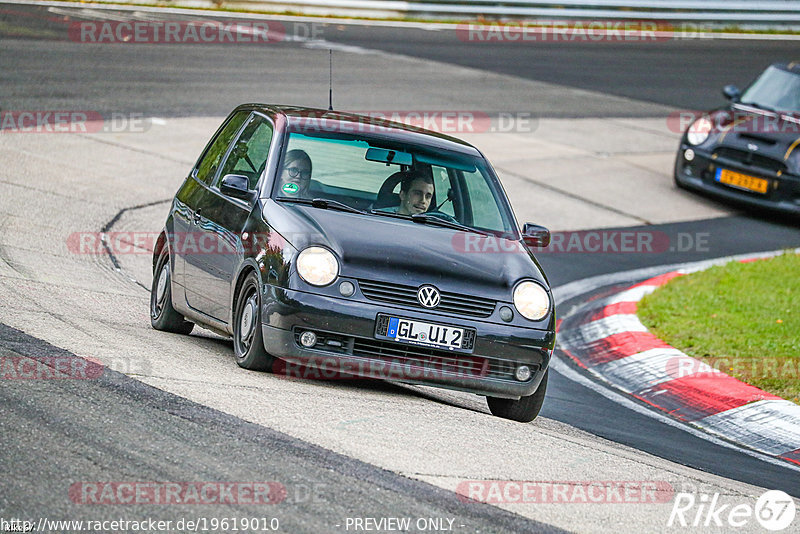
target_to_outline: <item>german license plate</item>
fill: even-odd
[[[739,173],[725,169],[717,169],[715,179],[717,182],[737,188],[755,192],[762,194],[767,194],[769,181],[765,179],[755,177]]]
[[[472,351],[474,340],[474,333],[473,329],[468,329],[391,316],[379,315],[376,331],[376,337],[404,343],[464,352]]]

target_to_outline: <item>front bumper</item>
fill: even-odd
[[[432,314],[406,308],[278,288],[269,285],[264,287],[262,318],[262,330],[265,350],[270,354],[294,365],[322,368],[328,372],[339,370],[342,374],[391,380],[408,383],[430,385],[496,397],[513,398],[530,395],[536,391],[547,368],[555,341],[555,331],[524,328],[467,318]],[[467,328],[476,329],[474,350],[469,354],[382,340],[374,337],[378,313]],[[317,334],[318,342],[313,348],[304,348],[298,341],[302,331],[311,331]],[[532,373],[529,379],[520,382],[513,376],[518,365],[527,365]]]
[[[778,174],[772,170],[745,165],[738,161],[715,157],[712,153],[682,143],[676,158],[674,174],[675,181],[680,185],[718,197],[755,207],[800,216],[800,177],[785,173]],[[765,179],[770,182],[767,194],[762,194],[738,189],[716,182],[715,177],[717,168],[728,169],[740,173]],[[684,151],[690,148],[696,153],[691,163],[684,158]]]

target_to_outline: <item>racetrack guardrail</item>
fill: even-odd
[[[676,22],[699,22],[724,25],[751,25],[786,26],[800,23],[800,2],[793,0],[769,0],[748,2],[740,0],[585,0],[505,0],[501,2],[485,0],[440,0],[424,2],[397,0],[252,0],[236,1],[212,0],[229,7],[260,6],[311,12],[324,10],[331,13],[344,11],[375,12],[376,16],[383,16],[388,12],[407,17],[510,17],[519,18],[649,20]]]

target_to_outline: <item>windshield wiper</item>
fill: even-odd
[[[319,198],[309,199],[303,198],[279,197],[275,201],[298,203],[310,205],[313,207],[324,209],[332,209],[354,213],[362,214],[366,214],[366,212],[345,204],[341,202],[334,200]]]
[[[479,234],[485,236],[491,236],[492,234],[464,225],[457,222],[448,220],[426,213],[417,214],[411,215],[411,220],[418,223],[429,224],[436,225]]]
[[[466,231],[486,236],[491,236],[492,234],[452,221],[447,220],[436,216],[425,213],[410,215],[399,214],[395,212],[387,211],[383,211],[379,209],[371,209],[370,213],[378,215],[409,220],[417,223],[438,225],[444,227]]]

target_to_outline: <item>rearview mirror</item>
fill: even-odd
[[[739,100],[741,93],[739,89],[734,85],[726,85],[722,91],[724,96],[728,99],[735,102]]]
[[[235,198],[244,199],[248,199],[251,194],[249,187],[249,179],[245,176],[233,174],[229,174],[224,176],[220,184],[220,191],[225,194]]]
[[[551,235],[549,230],[542,226],[531,223],[525,223],[523,227],[523,241],[528,247],[543,248],[547,247],[550,243]]]
[[[412,159],[412,155],[409,153],[398,151],[371,147],[366,151],[365,160],[386,163],[387,165],[392,164],[407,166],[411,166],[413,162]]]

